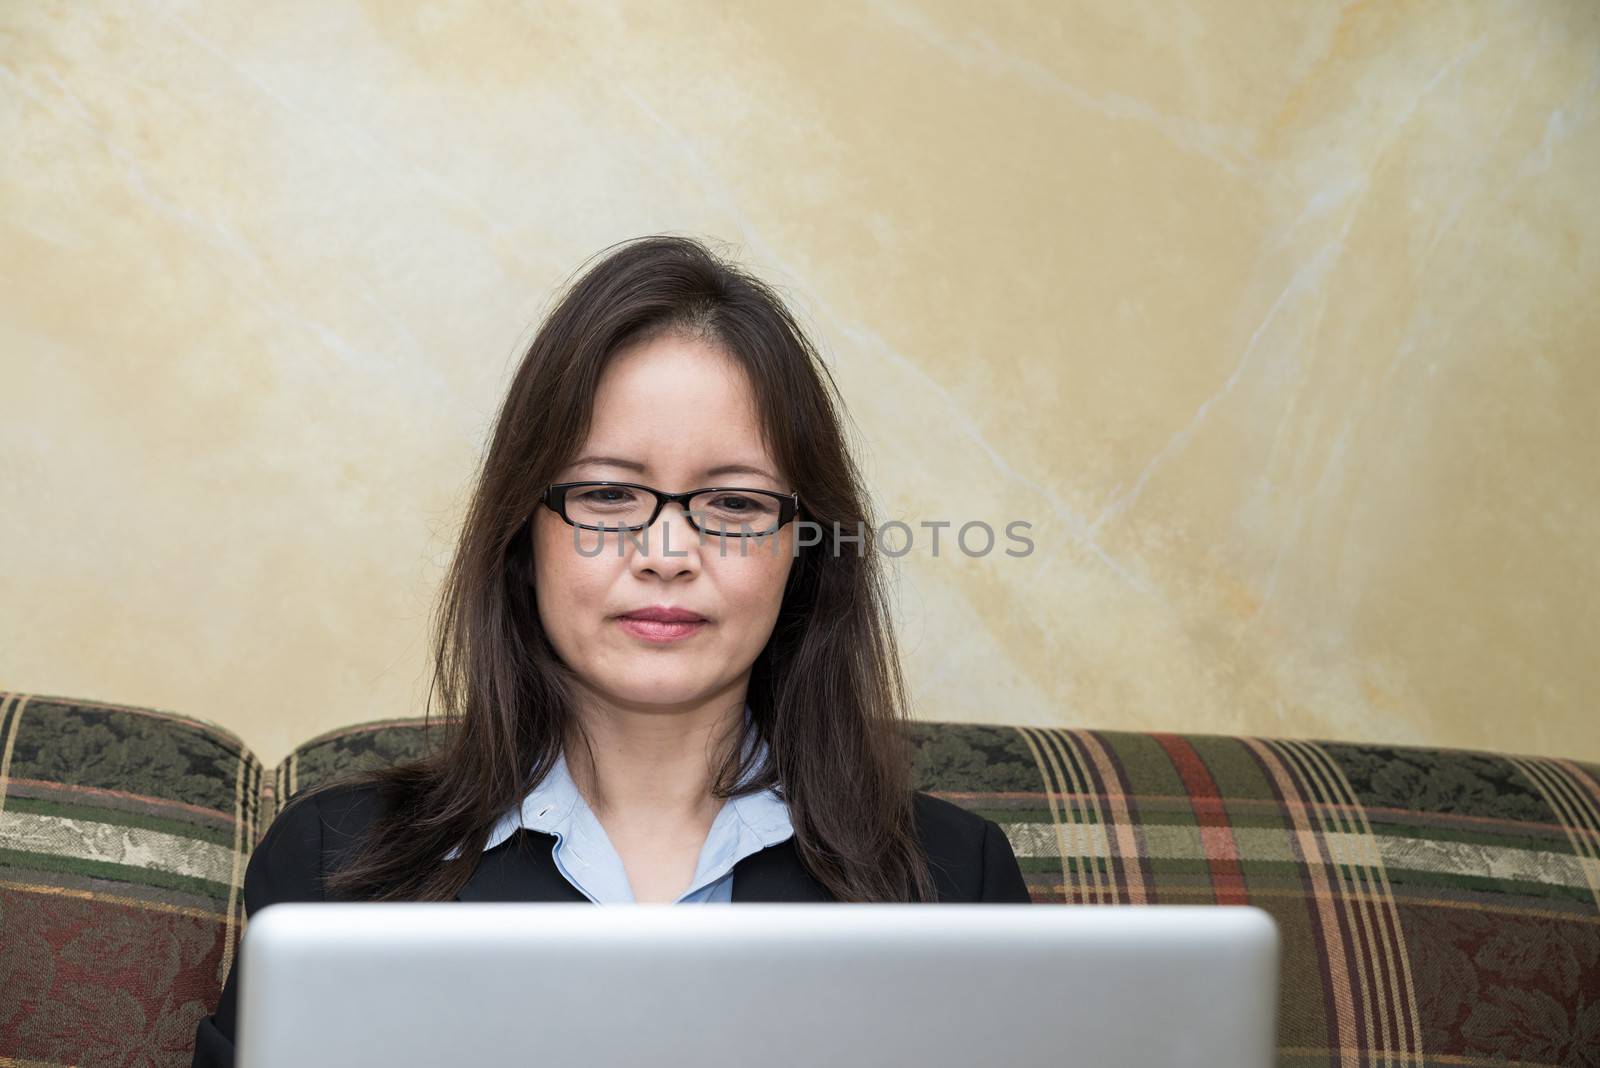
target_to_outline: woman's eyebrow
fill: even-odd
[[[589,465],[618,467],[634,471],[643,474],[646,470],[646,466],[639,462],[605,456],[591,455],[575,459],[570,466],[582,466]]]
[[[639,462],[610,456],[591,455],[582,457],[574,461],[571,466],[595,465],[616,467],[642,474],[647,473],[647,465]],[[774,482],[779,481],[763,468],[745,464],[726,464],[707,469],[703,474],[707,477],[717,477],[733,474],[749,474],[762,477]]]

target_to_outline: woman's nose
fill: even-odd
[[[668,502],[663,508],[655,523],[645,531],[645,543],[640,547],[639,558],[654,562],[681,565],[697,557],[701,535],[690,522],[685,507],[678,502]]]

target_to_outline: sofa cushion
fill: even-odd
[[[328,731],[295,748],[274,770],[265,791],[264,805],[274,811],[295,794],[352,773],[380,768],[419,757],[426,752],[432,732],[421,718],[404,718],[370,722]],[[265,820],[261,828],[262,834],[271,820]]]
[[[196,1022],[211,1010],[233,957],[243,916],[239,888],[256,825],[261,766],[233,734],[192,720],[151,710],[50,697],[0,693],[0,1063],[188,1065]]]
[[[1078,904],[1253,904],[1273,914],[1283,939],[1283,980],[1279,1010],[1279,1066],[1373,1063],[1600,1065],[1600,766],[1575,761],[1459,750],[1173,733],[932,725],[919,726],[919,777],[925,787],[999,821],[1007,831],[1037,901]]]

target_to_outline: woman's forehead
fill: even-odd
[[[727,355],[698,341],[669,336],[620,354],[602,374],[586,438],[569,467],[617,472],[616,478],[646,481],[652,477],[709,479],[739,477],[776,482],[782,477],[766,445],[760,419],[743,367]]]
[[[754,421],[756,406],[744,366],[726,353],[696,341],[667,337],[616,354],[602,372],[595,398],[595,421],[602,425],[609,419],[680,418],[688,407],[717,412],[721,418],[738,418]]]

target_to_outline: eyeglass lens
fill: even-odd
[[[585,526],[619,530],[640,527],[648,523],[657,503],[654,496],[640,489],[613,485],[583,484],[569,487],[565,492],[565,509],[568,520]],[[689,506],[693,523],[707,533],[766,533],[776,529],[780,518],[780,502],[776,497],[733,490],[711,490],[692,497]]]

